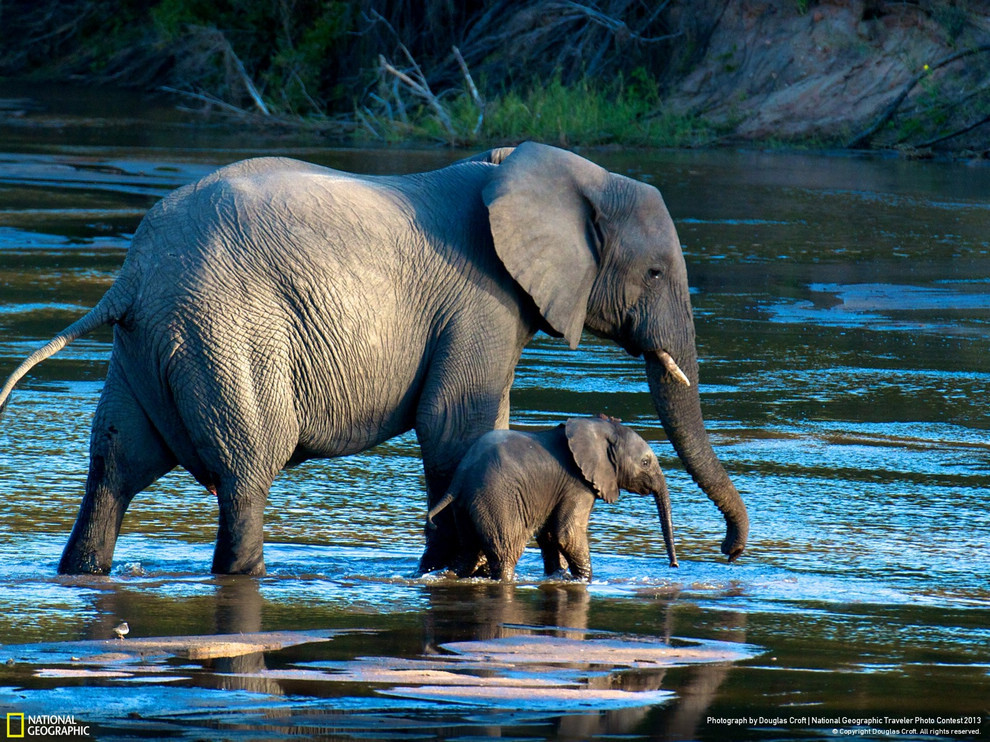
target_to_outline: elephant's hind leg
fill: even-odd
[[[106,382],[93,421],[90,445],[90,465],[84,497],[73,529],[57,570],[62,574],[107,574],[110,570],[115,546],[125,512],[135,494],[175,467],[175,459],[136,400],[123,378],[117,363],[112,359]]]
[[[212,569],[214,574],[242,574],[256,576],[264,576],[263,537],[264,511],[273,480],[289,458],[291,451],[282,452],[282,448],[248,430],[272,430],[276,425],[248,426],[235,410],[218,413],[226,422],[222,431],[210,433],[218,437],[206,444],[202,438],[196,446],[197,455],[205,471],[205,479],[211,483],[211,490],[215,492],[219,509],[217,534]]]
[[[300,440],[294,400],[289,396],[293,385],[292,373],[276,352],[262,354],[259,337],[252,338],[232,314],[228,323],[214,322],[205,327],[190,324],[186,341],[169,371],[168,382],[191,452],[189,460],[199,468],[197,478],[215,492],[219,509],[217,534],[212,569],[215,574],[264,575],[263,538],[264,511],[272,482],[292,456]],[[201,311],[222,313],[228,308],[205,305]],[[180,462],[191,470],[181,455]]]
[[[242,574],[262,577],[266,572],[263,553],[263,513],[272,480],[253,484],[249,481],[221,477],[217,490],[219,509],[219,521],[212,570],[216,574]]]
[[[493,534],[491,538],[484,540],[483,551],[489,564],[489,575],[491,579],[506,582],[514,581],[516,566],[523,553],[525,546],[525,540],[506,538],[501,534]]]

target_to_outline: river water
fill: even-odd
[[[210,573],[216,502],[179,470],[137,497],[128,512],[109,578],[60,578],[54,573],[85,483],[89,425],[110,354],[109,331],[85,337],[39,367],[19,386],[0,425],[0,682],[0,711],[73,716],[104,740],[139,734],[152,738],[501,739],[809,739],[851,735],[971,739],[990,736],[990,420],[990,165],[828,155],[721,150],[706,152],[585,152],[601,165],[660,187],[677,226],[689,267],[702,365],[702,404],[715,447],[748,504],[753,527],[746,555],[730,566],[718,552],[723,520],[682,470],[653,413],[641,364],[610,344],[586,337],[578,351],[540,335],[523,354],[513,390],[512,424],[524,429],[555,424],[570,415],[604,412],[621,418],[651,441],[668,474],[681,567],[668,569],[652,500],[624,493],[618,506],[598,505],[591,522],[595,579],[590,586],[542,581],[538,552],[526,552],[515,585],[412,578],[421,548],[425,500],[416,440],[409,434],[359,456],[298,466],[277,479],[266,514],[266,578],[214,578]],[[362,172],[405,172],[441,166],[467,152],[318,149],[287,137],[194,126],[170,107],[135,114],[131,104],[107,119],[105,99],[19,90],[1,97],[26,98],[0,128],[0,376],[96,302],[112,281],[143,212],[168,191],[245,155],[277,153]],[[141,638],[266,632],[297,637],[284,649],[197,661],[186,655],[84,659],[69,641],[109,639],[121,619],[131,627],[120,647]]]

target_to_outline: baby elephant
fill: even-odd
[[[611,504],[617,501],[620,488],[641,494],[654,494],[671,567],[678,566],[673,541],[669,492],[657,459],[646,440],[611,417],[572,418],[555,428],[533,433],[497,429],[484,435],[465,454],[443,499],[427,515],[427,528],[432,528],[435,515],[453,503],[460,546],[454,570],[461,577],[476,573],[485,556],[491,578],[512,581],[516,565],[532,535],[536,532],[547,576],[569,567],[574,578],[590,581],[592,576],[587,530],[590,513],[597,497]]]

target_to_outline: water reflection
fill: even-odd
[[[330,629],[329,640],[267,652],[239,652],[206,660],[175,659],[144,649],[129,661],[128,651],[162,628],[212,627],[235,641],[252,641],[284,606],[271,602],[273,578],[216,578],[195,583],[204,589],[191,591],[179,579],[142,575],[133,586],[112,578],[73,578],[67,588],[93,590],[95,618],[83,635],[104,641],[17,647],[16,676],[23,689],[21,707],[43,709],[56,695],[63,710],[115,729],[130,707],[130,718],[167,723],[183,718],[190,734],[202,733],[195,716],[215,706],[208,695],[185,697],[177,689],[236,691],[254,695],[253,702],[226,709],[223,719],[208,723],[230,731],[246,724],[262,733],[280,731],[288,720],[304,718],[308,733],[321,732],[331,723],[320,718],[325,713],[346,709],[360,717],[390,709],[384,725],[395,733],[424,718],[445,718],[469,734],[504,725],[506,713],[520,714],[512,723],[540,738],[582,738],[665,730],[665,734],[694,735],[733,665],[754,654],[746,645],[746,614],[726,613],[717,622],[723,641],[685,641],[675,636],[676,589],[655,600],[650,612],[663,631],[626,634],[620,624],[603,631],[593,613],[615,608],[596,600],[585,585],[548,583],[525,588],[482,581],[422,580],[394,589],[423,591],[426,602],[421,613],[369,617],[356,629]],[[109,713],[85,705],[99,689],[139,685],[144,696],[160,697],[163,707],[149,714],[146,701],[117,703]],[[315,603],[308,611],[296,609],[296,618],[326,627],[356,623],[352,612],[326,609]],[[132,617],[132,638],[106,641],[120,616]],[[145,588],[159,581],[170,598],[153,597]],[[64,677],[85,678],[87,684],[66,690]],[[196,615],[195,624],[182,625],[182,615]],[[397,699],[388,705],[381,697]]]
[[[439,645],[475,639],[492,639],[532,632],[536,626],[552,635],[567,638],[580,638],[588,628],[588,612],[590,597],[586,587],[580,584],[550,583],[536,588],[536,606],[531,599],[524,601],[519,597],[515,586],[478,580],[473,584],[428,584],[426,588],[430,607],[439,609],[429,611],[424,626],[424,652],[437,654]]]

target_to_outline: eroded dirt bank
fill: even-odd
[[[929,2],[885,2],[881,0],[826,0],[804,3],[793,0],[708,0],[706,8],[694,7],[697,18],[711,18],[702,53],[673,87],[665,103],[680,112],[703,116],[738,138],[753,140],[809,140],[838,145],[969,148],[987,150],[990,100],[987,83],[990,72],[990,8],[983,3]],[[891,118],[875,133],[861,137],[888,112]],[[907,92],[895,110],[890,109]]]

